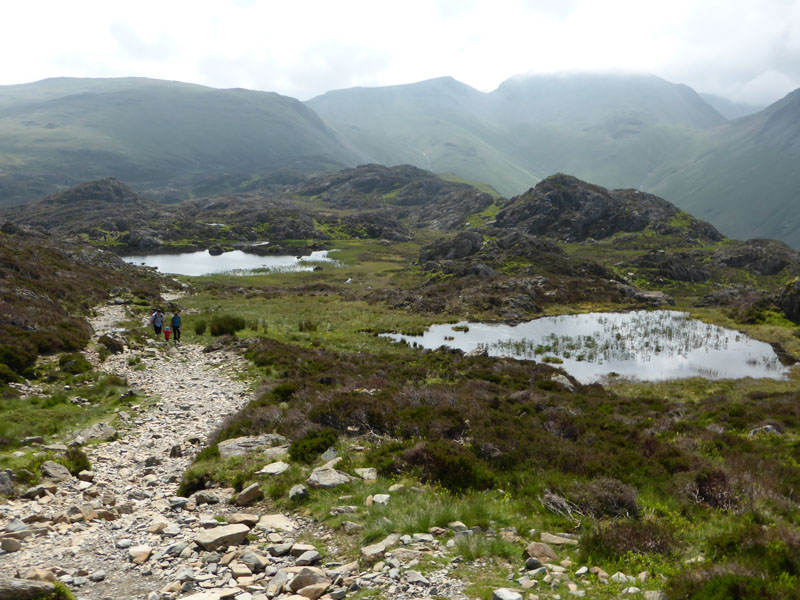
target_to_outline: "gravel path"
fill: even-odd
[[[137,543],[147,541],[150,536],[143,528],[168,507],[168,498],[175,496],[178,481],[198,448],[196,441],[205,441],[209,434],[223,419],[243,406],[248,399],[247,384],[234,377],[245,365],[240,357],[230,352],[203,353],[200,345],[171,346],[164,351],[165,342],[154,342],[151,349],[112,355],[100,366],[101,370],[126,377],[131,388],[161,400],[147,410],[123,412],[118,418],[128,423],[115,441],[86,447],[95,475],[93,484],[85,491],[81,482],[75,479],[59,485],[57,491],[34,502],[22,499],[0,506],[0,517],[7,521],[17,518],[50,522],[56,515],[97,500],[108,505],[132,509],[130,514],[122,514],[118,520],[55,524],[54,531],[26,539],[18,552],[0,555],[0,570],[4,573],[56,566],[68,573],[104,573],[104,580],[78,591],[80,596],[88,599],[144,597],[143,589],[158,589],[164,582],[155,577],[144,579],[117,543],[120,539],[131,539]],[[103,306],[91,322],[97,336],[111,332],[126,316],[123,306]],[[136,371],[127,361],[134,356],[140,357],[145,369]],[[175,446],[181,448],[181,456],[169,456]]]

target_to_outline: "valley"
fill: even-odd
[[[800,254],[779,240],[737,241],[661,198],[633,189],[612,190],[563,174],[546,176],[534,188],[511,198],[408,165],[391,167],[369,164],[256,190],[231,192],[167,204],[155,202],[115,179],[92,180],[0,214],[0,289],[3,305],[0,387],[1,570],[17,576],[60,581],[52,597],[168,599],[361,598],[636,598],[797,597],[800,568],[797,381]],[[431,325],[464,321],[516,324],[551,315],[679,310],[709,325],[719,325],[770,345],[786,376],[645,380],[614,376],[583,382],[550,350],[525,359],[393,343],[382,334],[419,335]],[[307,271],[172,275],[123,262],[117,255],[207,251],[264,257],[330,251],[337,261]],[[182,346],[156,339],[146,321],[153,306],[183,315]],[[115,429],[109,440],[91,439],[87,427],[100,422]],[[63,465],[62,482],[48,478],[47,461]]]

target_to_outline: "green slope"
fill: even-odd
[[[661,195],[701,218],[711,221],[727,235],[742,238],[762,237],[779,239],[795,247],[800,247],[800,215],[797,210],[800,195],[800,89],[759,113],[739,119],[716,131],[707,142],[707,150],[682,168],[663,173],[663,177],[652,187],[654,193]]]
[[[351,155],[311,110],[295,99],[276,94],[237,89],[221,90],[174,82],[133,78],[79,80],[67,79],[49,80],[25,85],[0,87],[0,202],[7,205],[31,199],[29,188],[51,192],[55,186],[110,174],[158,196],[170,188],[187,189],[195,181],[234,172],[245,176],[285,167],[314,171],[353,164]]]

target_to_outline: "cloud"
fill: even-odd
[[[166,61],[174,54],[175,46],[172,39],[165,33],[160,34],[155,40],[151,41],[144,40],[128,22],[118,19],[111,24],[109,31],[121,50],[130,57],[137,60]]]
[[[622,0],[407,0],[402,4],[361,0],[272,2],[253,0],[141,0],[135,5],[95,0],[69,4],[54,0],[31,0],[9,4],[0,23],[0,52],[6,57],[0,83],[14,83],[52,76],[146,76],[194,82],[219,87],[252,87],[306,98],[334,89],[358,85],[392,85],[449,75],[486,92],[517,73],[571,70],[635,70],[652,72],[667,79],[734,99],[771,102],[800,84],[800,0],[673,0],[666,2]]]

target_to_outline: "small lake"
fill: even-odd
[[[328,255],[329,251],[317,251],[302,257],[277,255],[273,256],[260,256],[237,250],[214,256],[206,250],[188,253],[136,255],[120,257],[125,261],[132,264],[154,267],[163,273],[192,276],[196,276],[225,273],[235,275],[255,275],[273,272],[294,272],[311,271],[320,263],[336,263]]]
[[[444,346],[469,352],[478,349],[486,349],[490,355],[534,360],[560,366],[582,383],[598,382],[610,373],[628,378],[651,381],[684,378],[697,376],[712,379],[742,378],[746,377],[781,379],[789,370],[780,361],[770,345],[753,339],[739,332],[688,318],[687,313],[672,311],[634,311],[625,313],[595,313],[546,317],[515,325],[475,323],[467,322],[432,326],[421,336],[383,334],[389,338],[432,349]]]

